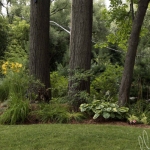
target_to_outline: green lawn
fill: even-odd
[[[150,138],[150,129],[139,128],[130,126],[127,127],[123,126],[108,125],[80,124],[39,124],[37,125],[0,125],[0,150],[140,150],[138,142],[138,136],[142,134],[144,129],[148,134]]]

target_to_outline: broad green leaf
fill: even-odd
[[[93,117],[93,119],[97,119],[100,115],[101,114],[95,114]]]
[[[118,108],[119,112],[128,112],[129,108],[125,107],[122,107]]]
[[[103,116],[106,120],[107,119],[110,117],[110,113],[106,112],[103,112]]]
[[[112,110],[111,106],[110,108],[109,106],[106,110],[109,112]]]
[[[103,105],[99,105],[95,107],[97,108],[95,109],[101,109],[105,107]]]
[[[111,118],[115,118],[115,114],[113,113],[111,113],[110,116]]]
[[[111,109],[114,111],[112,112],[117,112],[117,109],[115,108]]]

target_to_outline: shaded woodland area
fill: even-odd
[[[150,16],[149,0],[143,0],[137,1],[129,0],[125,1],[117,0],[110,0],[110,7],[106,8],[104,0],[72,0],[48,0],[44,1],[36,0],[0,0],[0,63],[1,67],[0,72],[0,99],[1,103],[0,116],[0,124],[14,124],[28,122],[56,122],[63,123],[76,121],[80,121],[85,119],[116,120],[122,120],[134,124],[139,123],[150,124],[150,106],[149,102],[150,96],[150,65],[149,57],[150,43],[149,39],[150,29],[149,14]]]

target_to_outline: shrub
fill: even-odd
[[[122,73],[122,67],[121,67],[117,65],[113,65],[109,64],[109,66],[108,64],[106,70],[94,79],[91,84],[91,96],[95,96],[96,99],[102,99],[100,98],[104,96],[107,91],[110,91],[110,95],[114,98],[116,98],[116,97],[118,93],[119,85]]]
[[[66,95],[67,93],[68,82],[67,78],[58,74],[58,72],[52,72],[50,75],[51,82],[51,86],[52,90],[51,89],[52,93],[52,97],[54,98],[57,97],[61,97]]]

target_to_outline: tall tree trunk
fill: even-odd
[[[31,0],[30,3],[31,3],[30,10],[30,44],[29,63],[29,67],[31,75],[35,76],[38,79],[44,84],[46,89],[50,87],[50,77],[49,60],[50,56],[49,55],[49,28],[50,4],[50,0]],[[50,96],[50,91],[49,94]]]
[[[129,40],[128,50],[127,53],[125,63],[124,70],[120,87],[119,92],[119,104],[120,106],[125,105],[128,101],[129,100],[130,88],[132,81],[133,72],[135,61],[136,53],[138,45],[139,39],[139,37],[141,29],[146,12],[149,2],[149,0],[139,0],[138,9],[136,13],[136,15],[134,19],[131,34]]]
[[[70,60],[69,64],[70,70],[70,79],[73,77],[74,77],[74,72],[77,68],[78,71],[85,71],[90,69],[91,61],[91,47],[92,27],[92,16],[93,4],[93,0],[72,0],[72,7],[71,26],[70,46]],[[90,92],[90,79],[88,78],[85,80],[83,79],[79,81],[75,80],[70,80],[69,82],[69,95],[71,99],[74,97],[73,104],[75,109],[78,109],[79,105],[85,100],[78,98],[74,96],[80,93],[79,92],[83,91]],[[77,84],[76,86],[74,85]]]

